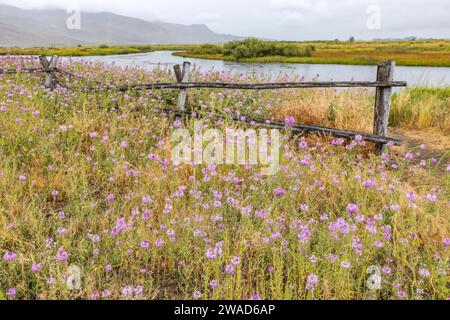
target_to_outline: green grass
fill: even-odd
[[[161,50],[189,50],[194,47],[191,45],[158,45],[136,46],[109,46],[101,45],[99,46],[88,46],[66,47],[54,47],[16,48],[0,48],[0,55],[51,55],[56,54],[60,56],[91,56],[114,55],[131,54],[144,53]]]

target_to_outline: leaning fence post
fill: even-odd
[[[174,66],[174,69],[178,84],[179,83],[184,83],[189,82],[190,78],[190,68],[191,64],[188,62],[184,62],[183,64],[183,68],[182,73],[179,65]],[[182,114],[185,110],[186,103],[187,97],[187,89],[180,89],[180,91],[178,99],[178,111]],[[178,119],[182,121],[182,120],[183,119],[179,118]]]
[[[377,87],[376,92],[375,104],[374,121],[374,135],[382,137],[387,137],[388,131],[389,118],[391,103],[391,99],[392,87]],[[395,61],[389,61],[378,64],[377,75],[377,82],[389,82],[393,81],[394,75]],[[385,148],[385,143],[376,143],[376,153],[381,155]]]
[[[50,63],[46,57],[42,56],[39,57],[40,62],[46,72],[46,75],[44,84],[46,88],[54,89],[56,87],[56,83],[55,74],[54,68],[56,68],[59,57],[58,55],[53,55],[51,58]]]

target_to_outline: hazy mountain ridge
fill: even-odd
[[[27,10],[0,4],[0,46],[67,46],[80,44],[85,45],[97,45],[101,44],[112,45],[121,45],[161,43],[220,43],[232,40],[239,39],[239,37],[228,35],[218,34],[212,31],[205,25],[186,25],[161,22],[151,22],[106,12],[95,13],[81,12],[81,30],[69,30],[66,24],[69,14],[62,10]]]

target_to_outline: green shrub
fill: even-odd
[[[272,56],[295,57],[310,57],[315,49],[314,45],[303,48],[295,44],[277,43],[278,42],[265,41],[254,38],[249,38],[241,41],[232,41],[225,44],[221,53],[226,56],[230,56],[238,60],[248,58],[254,58]],[[203,53],[209,53],[204,51],[203,51]]]
[[[221,46],[219,45],[208,44],[204,44],[199,47],[194,49],[192,52],[196,54],[221,54],[222,52],[223,51]]]

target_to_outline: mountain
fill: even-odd
[[[168,23],[156,21],[152,22],[106,12],[97,13],[81,12],[81,27],[78,31],[67,28],[67,21],[70,15],[62,10],[25,10],[11,6],[0,5],[0,46],[18,46],[22,47],[41,46],[61,46],[88,45],[127,45],[180,43],[221,43],[233,40],[240,39],[240,37],[215,33],[206,26],[201,24],[187,25]]]

